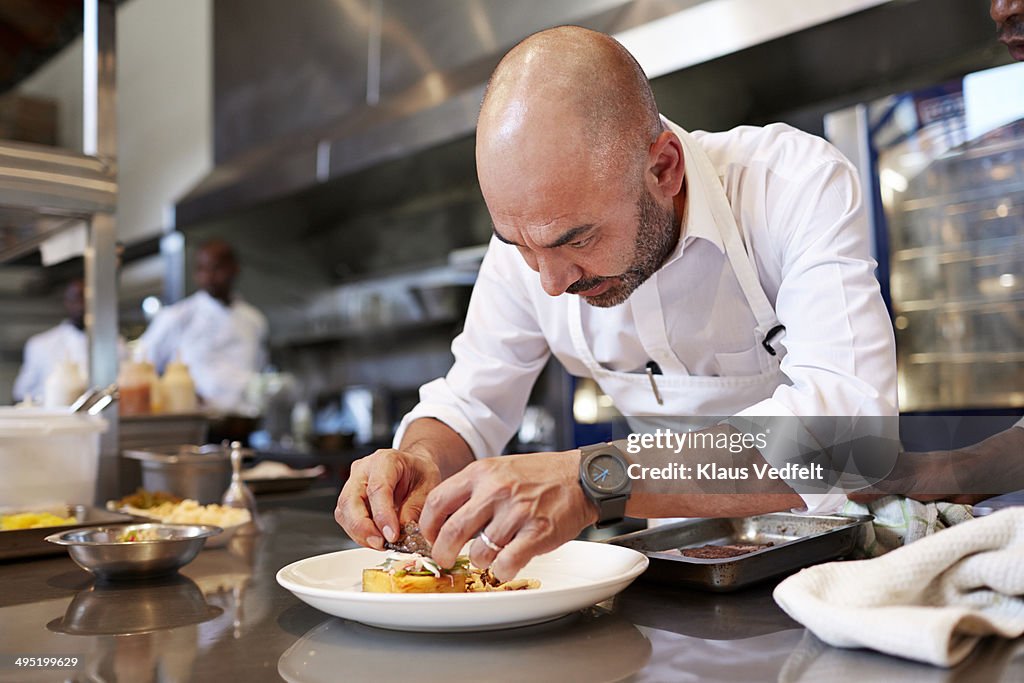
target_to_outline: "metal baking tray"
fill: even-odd
[[[140,520],[133,515],[80,505],[67,506],[68,514],[60,516],[75,516],[76,524],[26,529],[0,531],[0,560],[5,560],[52,555],[66,554],[67,548],[46,542],[45,538],[52,534],[76,528],[109,524],[128,523]],[[44,510],[34,509],[23,511],[40,512],[56,512],[49,508]],[[12,510],[3,514],[10,514],[18,511]]]
[[[606,542],[638,550],[651,558],[644,579],[722,592],[736,590],[763,580],[789,573],[808,566],[844,557],[853,551],[863,526],[874,521],[871,515],[805,515],[789,513],[772,513],[750,517],[690,520],[614,537]],[[735,557],[720,559],[697,559],[667,552],[706,545],[759,544],[774,543],[770,547]]]

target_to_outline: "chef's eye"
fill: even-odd
[[[581,249],[589,245],[593,240],[593,236],[591,236],[568,244],[572,249]]]

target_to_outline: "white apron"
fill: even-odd
[[[653,375],[661,402],[651,386],[652,377],[642,373],[613,371],[598,363],[584,335],[580,296],[569,297],[569,315],[570,336],[576,352],[604,393],[611,397],[617,409],[634,424],[636,416],[674,418],[671,423],[677,427],[684,418],[703,416],[723,418],[728,417],[772,395],[778,386],[789,381],[779,368],[785,350],[778,343],[783,330],[758,278],[752,257],[744,245],[749,243],[738,226],[716,171],[706,153],[690,135],[681,129],[672,127],[682,142],[689,177],[701,176],[703,183],[688,182],[687,193],[701,192],[721,237],[726,258],[735,275],[751,314],[756,321],[755,336],[760,368],[760,374],[740,376],[692,376],[673,351],[668,340],[668,332],[657,287],[640,287],[630,298],[639,339],[651,360],[657,363],[663,374]],[[694,427],[706,424],[698,420],[690,422]]]

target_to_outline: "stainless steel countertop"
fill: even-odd
[[[451,681],[469,677],[482,681],[777,681],[865,681],[880,680],[949,681],[1024,681],[1024,640],[988,642],[959,668],[949,671],[865,651],[841,650],[826,646],[785,615],[772,601],[770,584],[733,594],[712,594],[638,583],[610,602],[548,624],[483,634],[415,634],[384,631],[333,618],[309,607],[276,584],[275,571],[294,560],[353,546],[326,513],[276,509],[263,515],[268,531],[256,539],[236,538],[227,549],[206,550],[176,578],[144,583],[97,584],[66,557],[0,563],[0,682],[57,681],[280,681]],[[16,669],[8,661],[12,655],[76,655],[82,663],[77,671]]]

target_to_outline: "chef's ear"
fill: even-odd
[[[685,164],[682,145],[678,137],[671,131],[663,130],[651,145],[649,149],[648,170],[655,186],[652,190],[666,199],[670,199],[674,197],[680,192],[684,178]]]

